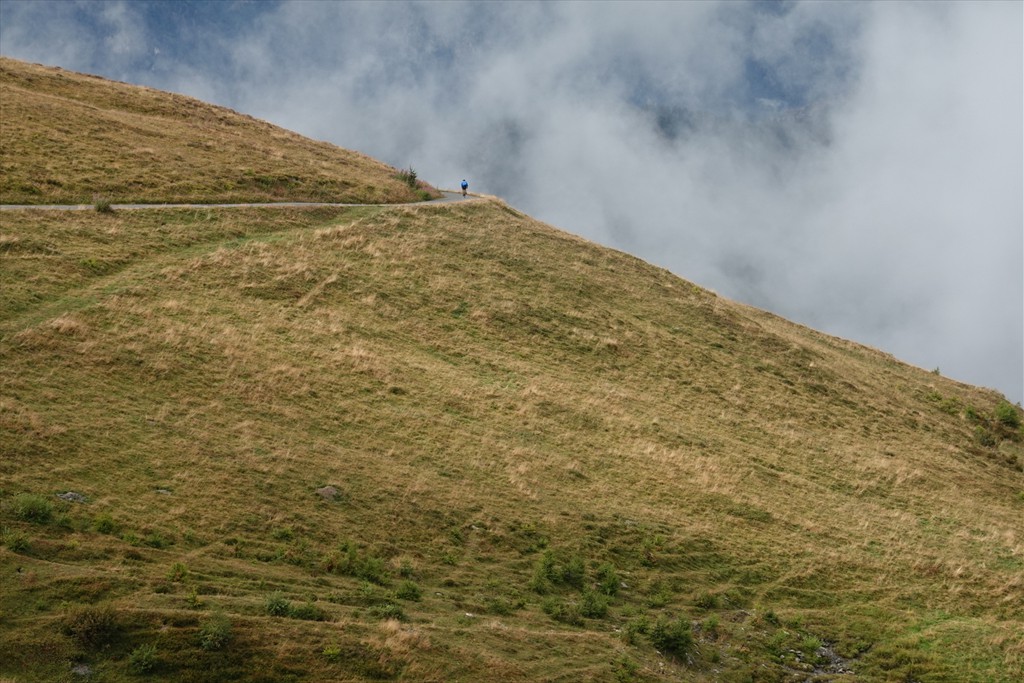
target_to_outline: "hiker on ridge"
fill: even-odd
[[[462,194],[465,198],[467,195],[468,183],[464,178],[461,183]]]

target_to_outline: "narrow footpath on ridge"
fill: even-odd
[[[463,197],[460,192],[442,191],[444,196],[440,198],[426,201],[390,204],[350,203],[310,202],[276,202],[254,203],[164,203],[142,204],[110,204],[111,209],[117,210],[193,208],[235,208],[258,207],[353,207],[366,206],[393,207],[430,205],[472,200],[482,198],[477,196]],[[96,210],[95,205],[88,204],[70,205],[10,205],[0,204],[0,210],[29,210],[33,209],[74,211],[79,210]]]

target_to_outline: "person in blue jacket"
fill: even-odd
[[[468,183],[464,178],[461,183],[461,187],[463,196],[467,196]]]

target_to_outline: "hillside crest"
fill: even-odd
[[[154,680],[667,681],[1015,681],[1024,673],[1024,466],[1019,411],[999,395],[908,366],[883,353],[727,300],[629,255],[587,242],[490,200],[417,206],[142,209],[110,212],[4,211],[0,223],[0,679],[63,680],[87,672],[113,681]],[[159,187],[192,187],[190,198],[216,196],[234,162],[214,159],[207,142],[242,132],[264,163],[290,165],[287,195],[317,187],[341,152],[174,96],[2,60],[4,196],[38,186],[38,199],[91,192],[113,149],[123,149],[105,192],[118,201],[150,201],[159,183],[131,179],[158,172],[138,155],[155,146],[158,117],[192,175]],[[392,198],[395,171],[355,155],[335,177],[371,197]],[[209,125],[173,124],[178,106],[214,117]],[[46,146],[67,143],[76,151],[58,164]]]

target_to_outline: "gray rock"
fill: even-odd
[[[324,501],[333,501],[341,495],[341,491],[335,487],[329,485],[318,489],[315,491]]]

